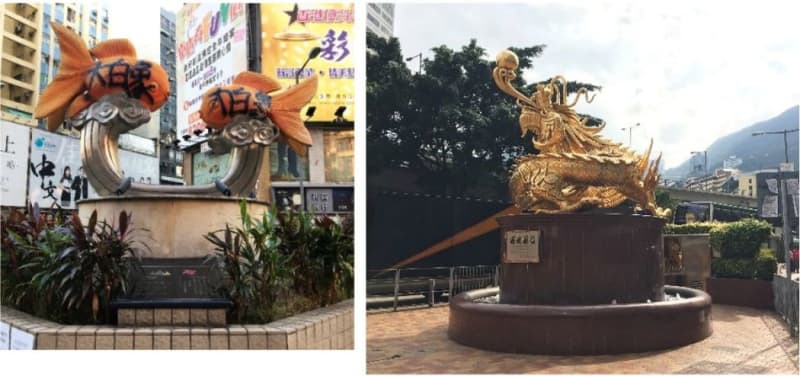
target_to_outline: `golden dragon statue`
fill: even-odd
[[[519,64],[518,58],[512,51],[504,50],[497,55],[497,65],[493,72],[493,78],[501,90],[517,99],[517,106],[522,110],[519,118],[522,137],[531,131],[534,135],[533,145],[541,153],[519,157],[513,168],[509,184],[513,201],[519,209],[536,213],[555,213],[572,212],[591,206],[608,208],[617,206],[628,198],[636,202],[639,210],[645,210],[657,216],[668,216],[669,212],[656,206],[654,193],[658,180],[658,167],[661,155],[651,164],[649,160],[653,140],[642,157],[618,143],[614,143],[599,136],[605,124],[592,127],[572,109],[583,94],[587,103],[591,103],[595,96],[589,97],[587,88],[579,88],[572,103],[568,103],[567,81],[561,76],[555,77],[545,84],[538,84],[535,92],[528,98],[510,84],[517,77],[515,71]]]

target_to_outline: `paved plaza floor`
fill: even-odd
[[[394,312],[370,313],[367,317],[367,373],[597,373],[605,374],[622,373],[659,374],[667,373],[690,374],[723,374],[734,373],[757,374],[798,374],[798,339],[790,336],[788,327],[775,312],[725,305],[714,305],[712,309],[714,335],[703,341],[676,349],[634,354],[595,356],[552,356],[497,353],[470,348],[451,341],[447,338],[448,306]]]

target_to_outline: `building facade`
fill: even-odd
[[[739,179],[739,174],[738,170],[732,169],[721,169],[717,169],[713,175],[697,177],[691,177],[686,180],[685,189],[692,190],[722,193],[733,193],[738,192],[739,188],[734,189],[736,181]]]
[[[5,3],[0,6],[0,36],[2,47],[0,54],[0,111],[3,120],[29,126],[37,126],[37,121],[33,117],[39,93],[41,69],[39,63],[42,51],[42,5],[33,3]]]
[[[160,63],[167,73],[170,81],[170,96],[160,111],[159,128],[159,145],[160,151],[159,155],[160,175],[161,184],[183,184],[183,154],[175,143],[177,139],[176,123],[177,119],[176,106],[176,84],[175,80],[176,72],[176,14],[161,8],[160,13]]]
[[[372,32],[383,38],[390,39],[393,35],[394,4],[390,3],[369,3],[367,9],[367,30]]]
[[[41,49],[39,93],[56,77],[61,60],[61,53],[57,38],[49,23],[55,22],[63,25],[79,34],[90,49],[100,42],[108,39],[109,31],[109,23],[108,10],[103,4],[95,3],[43,3],[42,8],[43,16],[41,22],[42,37],[41,42]],[[45,120],[39,120],[38,125],[42,129],[45,124]],[[63,128],[59,128],[59,132],[70,133]]]

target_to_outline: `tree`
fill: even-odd
[[[490,75],[496,63],[487,59],[488,53],[473,40],[457,52],[445,46],[433,48],[434,57],[423,61],[424,72],[412,73],[405,65],[399,42],[396,38],[385,39],[368,32],[367,81],[367,137],[368,173],[372,176],[388,168],[411,170],[417,177],[417,183],[426,193],[456,195],[472,195],[488,198],[507,198],[507,176],[516,157],[537,152],[532,147],[530,134],[521,140],[518,122],[519,110],[512,99],[497,88]],[[544,44],[521,48],[510,48],[520,58],[519,71],[532,68],[534,59],[544,51]],[[535,89],[535,84],[528,86],[520,74],[514,84],[530,93]],[[577,90],[577,83],[569,83],[570,90]],[[583,84],[592,90],[597,89],[594,85]]]

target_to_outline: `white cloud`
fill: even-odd
[[[719,137],[778,114],[800,101],[800,70],[790,68],[800,57],[800,40],[794,30],[799,7],[791,3],[770,1],[726,3],[678,1],[643,2],[624,1],[604,2],[549,1],[532,4],[397,4],[394,29],[406,56],[420,52],[431,58],[430,48],[444,44],[457,50],[474,38],[487,50],[487,59],[505,47],[547,44],[544,54],[534,61],[534,69],[524,73],[527,80],[538,80],[560,74],[569,79],[601,85],[603,89],[592,104],[581,104],[576,110],[604,118],[608,124],[604,135],[619,142],[628,142],[628,132],[620,129],[639,122],[643,125],[633,131],[633,148],[642,151],[652,137],[655,141],[655,149],[663,152],[666,166],[673,167],[688,159],[690,151],[703,150]]]

